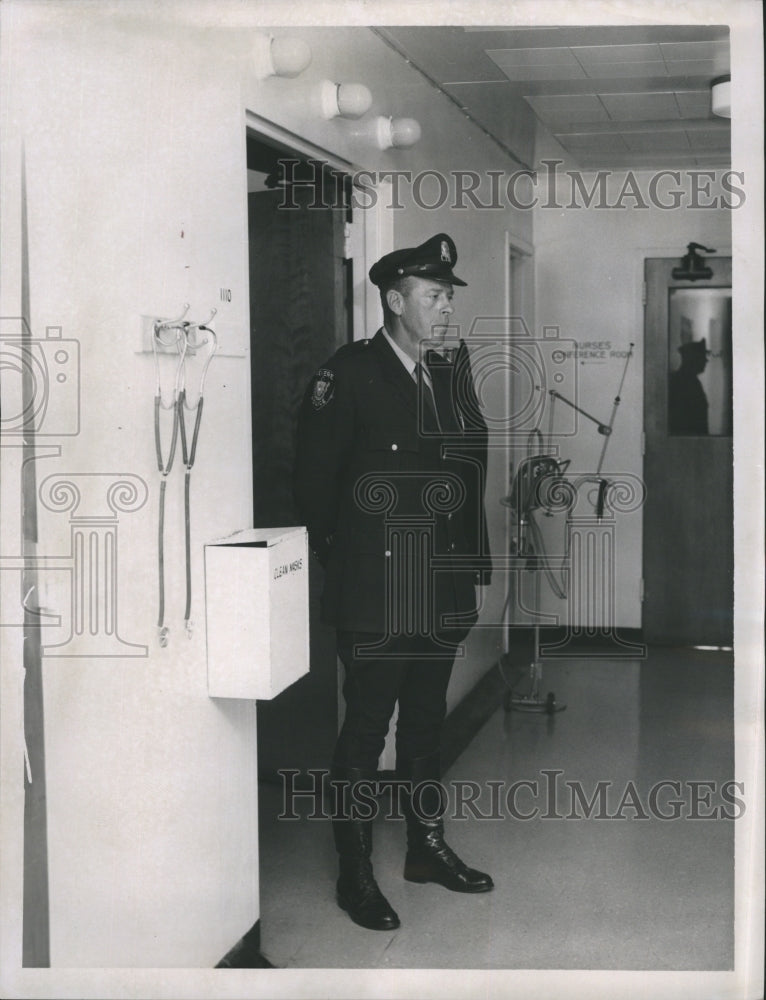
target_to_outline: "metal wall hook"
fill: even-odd
[[[213,319],[217,313],[217,309],[214,307],[212,307],[210,314],[205,320],[202,324],[198,324],[200,328],[207,328],[207,326]]]
[[[208,325],[213,319],[217,312],[217,308],[212,308],[210,315],[201,323],[190,324],[185,333],[189,351],[193,352],[208,345],[208,338],[200,338],[199,332],[204,331],[212,334],[213,332]]]
[[[183,320],[191,305],[188,302],[184,304],[183,310],[180,315],[173,319],[163,320],[156,321],[154,325],[155,334],[159,334],[162,330],[170,328],[180,328],[181,321]]]

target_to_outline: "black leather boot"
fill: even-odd
[[[339,906],[346,911],[354,922],[363,927],[374,930],[394,930],[400,926],[399,918],[380,890],[374,878],[371,859],[372,851],[372,820],[354,818],[348,794],[344,796],[339,792],[342,808],[336,810],[336,816],[333,820],[333,831],[336,849],[339,856],[339,877],[337,883],[337,901]],[[358,781],[367,780],[367,775],[360,769],[335,767],[331,776],[335,780],[350,785]]]
[[[474,893],[490,891],[495,886],[489,875],[468,867],[444,841],[443,813],[446,806],[442,788],[439,782],[439,761],[438,754],[397,764],[397,776],[405,781],[402,802],[407,828],[407,852],[403,877],[408,881],[419,883],[435,882],[452,891]]]

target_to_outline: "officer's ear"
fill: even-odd
[[[385,295],[387,306],[391,313],[398,316],[403,313],[404,303],[402,292],[395,288],[391,288],[386,291]]]

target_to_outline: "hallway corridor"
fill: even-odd
[[[652,649],[646,660],[591,658],[544,662],[544,683],[568,709],[554,717],[497,710],[444,777],[454,813],[455,782],[472,780],[481,786],[474,806],[489,819],[446,819],[447,839],[467,862],[493,874],[496,890],[480,896],[454,894],[436,885],[415,885],[403,881],[404,823],[379,819],[375,825],[374,869],[379,883],[403,923],[394,933],[370,932],[355,925],[334,903],[336,864],[329,822],[306,820],[312,803],[297,799],[298,821],[277,820],[282,792],[276,785],[261,786],[261,951],[279,967],[680,970],[726,970],[733,966],[734,823],[729,819],[702,818],[722,808],[735,817],[741,809],[721,797],[720,789],[734,777],[732,653],[679,649]],[[534,819],[513,818],[508,806],[509,787],[526,780],[509,799],[519,816],[537,811]],[[591,816],[571,788],[577,783],[592,808]],[[489,782],[496,782],[499,807],[493,809]],[[663,786],[652,796],[651,789],[662,781],[681,783]],[[603,781],[606,799],[593,798]],[[683,817],[672,820],[674,799]]]

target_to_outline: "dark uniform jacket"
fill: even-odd
[[[326,569],[321,620],[342,630],[401,635],[444,633],[451,641],[461,641],[477,618],[476,583],[488,583],[491,572],[484,506],[488,430],[476,400],[467,350],[462,340],[454,364],[432,354],[429,365],[439,416],[437,426],[432,406],[379,330],[374,338],[343,346],[315,375],[305,394],[299,415],[295,480],[296,502],[308,529],[310,546]]]

